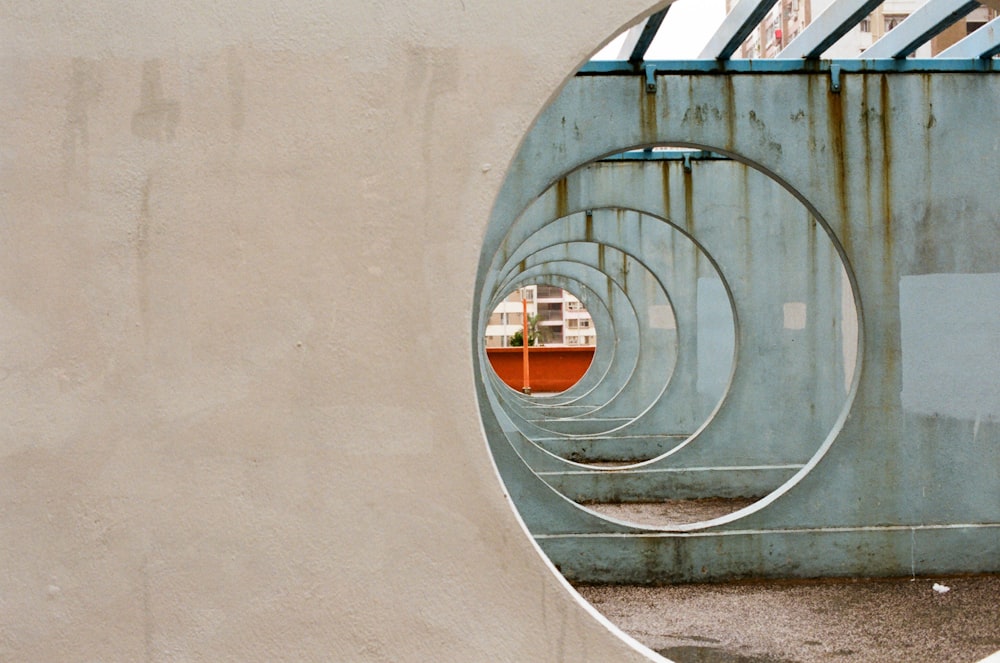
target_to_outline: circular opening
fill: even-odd
[[[684,143],[642,146],[599,159],[565,173],[508,222],[484,283],[484,302],[526,277],[555,273],[576,280],[595,293],[609,317],[607,339],[613,339],[614,356],[585,397],[534,407],[501,391],[493,401],[510,427],[507,438],[532,473],[558,494],[605,518],[661,529],[688,529],[754,510],[806,472],[835,433],[852,387],[858,342],[856,296],[838,245],[807,201],[776,178],[735,155]]]
[[[581,298],[562,286],[545,283],[529,283],[509,291],[495,306],[487,320],[483,340],[490,366],[496,379],[512,390],[537,398],[548,398],[565,392],[579,383],[591,366],[597,350],[597,331],[594,319]]]
[[[666,289],[650,267],[620,243],[603,239],[600,229],[614,218],[616,223],[630,224],[635,214],[627,210],[604,209],[571,214],[542,224],[535,232],[523,240],[499,269],[508,278],[521,279],[542,272],[575,279],[594,299],[603,315],[594,318],[599,335],[613,340],[612,353],[597,353],[597,364],[586,389],[576,389],[572,399],[545,403],[552,408],[544,412],[534,409],[526,413],[519,412],[519,403],[504,402],[513,420],[529,439],[548,444],[550,435],[554,438],[601,435],[627,425],[652,406],[670,381],[676,362],[676,331],[675,317]],[[643,327],[656,328],[655,332],[640,333]],[[567,452],[571,458],[578,453],[569,447]],[[548,448],[557,454],[564,455],[549,444]]]

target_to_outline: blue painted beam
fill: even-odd
[[[633,64],[642,62],[648,49],[656,35],[669,9],[669,5],[662,10],[653,14],[647,19],[629,56],[628,61]]]
[[[964,39],[958,42],[938,55],[935,59],[970,58],[976,58],[988,62],[994,62],[990,58],[1000,53],[1000,16],[980,28]]]
[[[832,66],[839,66],[842,74],[865,73],[987,73],[1000,72],[1000,63],[985,58],[979,54],[972,56],[965,55],[944,57],[948,52],[990,26],[997,25],[992,31],[1000,37],[1000,24],[995,20],[936,58],[928,59],[852,59],[818,60],[785,59],[729,60],[685,60],[647,61],[646,65],[653,65],[657,75],[684,75],[783,74],[830,73]],[[614,75],[644,76],[644,72],[638,72],[629,63],[618,61],[591,61],[578,70],[577,76]],[[996,37],[992,41],[982,40],[984,49],[995,43]]]
[[[727,15],[700,55],[700,59],[709,59],[728,60],[753,30],[763,19],[777,0],[740,0]]]
[[[708,151],[700,150],[669,149],[658,150],[643,149],[645,150],[632,150],[603,158],[599,161],[657,161],[708,160],[731,160],[728,156]]]
[[[837,0],[818,16],[775,57],[782,59],[818,59],[830,47],[874,9],[881,4],[883,0]]]
[[[861,54],[861,59],[894,58],[905,58],[942,31],[981,5],[977,0],[928,0],[928,2],[913,13]]]

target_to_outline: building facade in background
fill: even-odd
[[[596,334],[591,316],[580,300],[570,293],[558,287],[540,284],[527,286],[523,289],[529,318],[538,315],[537,328],[540,334],[540,344],[548,346],[596,346]],[[516,290],[506,297],[491,314],[485,333],[486,347],[504,347],[508,345],[510,337],[523,328],[523,309],[520,290]]]
[[[832,4],[833,0],[779,0],[741,46],[740,54],[742,58],[774,58],[816,17]],[[825,58],[853,58],[858,56],[925,3],[924,0],[886,0],[824,53]],[[912,57],[922,58],[935,56],[997,16],[997,11],[980,6],[967,16],[961,19],[916,51]],[[738,0],[727,0],[727,12],[731,10]]]

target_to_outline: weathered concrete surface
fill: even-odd
[[[746,73],[744,76],[675,72],[658,75],[653,95],[640,76],[577,76],[541,117],[524,144],[494,211],[478,279],[488,294],[496,262],[512,251],[506,232],[515,228],[540,195],[584,163],[639,146],[684,145],[727,155],[771,176],[808,208],[842,258],[859,322],[858,342],[834,345],[845,368],[855,360],[846,350],[856,347],[858,368],[827,384],[849,388],[833,427],[814,441],[815,452],[793,476],[759,502],[729,517],[652,531],[568,507],[565,497],[538,484],[543,481],[531,471],[556,471],[549,453],[517,437],[501,414],[486,430],[500,427],[505,435],[493,446],[512,494],[532,495],[541,499],[523,511],[538,540],[568,576],[605,582],[684,582],[725,578],[994,572],[1000,559],[1000,399],[996,389],[1000,353],[994,340],[1000,328],[995,301],[1000,297],[996,210],[1000,208],[993,180],[1000,140],[986,129],[1000,121],[1000,77],[995,73],[851,72],[831,91],[829,77],[811,66],[793,74]],[[690,444],[649,464],[682,466],[713,443],[743,454],[741,406],[789,410],[811,401],[747,389],[746,354],[739,354],[729,395],[720,410]],[[585,211],[593,206],[648,210],[657,217],[682,219],[695,238],[703,219],[646,208],[645,179],[614,189],[621,201],[585,199],[580,210],[569,206],[571,195],[557,217]],[[659,198],[672,201],[698,200],[697,189],[677,195],[662,177]],[[482,397],[484,419],[489,419],[496,402]],[[762,314],[781,321],[781,306]],[[754,246],[734,232],[737,247]],[[510,439],[514,453],[496,450]],[[789,299],[786,304],[808,303],[809,299]]]
[[[1000,576],[980,576],[879,580],[817,581],[650,587],[618,586],[584,586],[578,590],[603,613],[645,644],[681,663],[810,663],[816,661],[836,661],[840,663],[895,663],[917,661],[928,663],[973,663],[1000,649]],[[945,594],[933,590],[935,582],[950,588]]]
[[[666,2],[420,0],[408,3],[223,1],[210,3],[50,2],[0,1],[0,575],[0,659],[11,661],[318,660],[466,661],[635,660],[642,658],[578,605],[531,544],[506,501],[483,441],[473,389],[469,319],[476,264],[491,207],[520,138],[566,77],[620,28]],[[452,305],[428,311],[444,292]],[[422,321],[412,340],[399,335]]]

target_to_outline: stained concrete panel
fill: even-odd
[[[904,410],[911,413],[942,416],[975,421],[1000,421],[1000,328],[1000,273],[981,274],[932,274],[905,276],[900,279],[900,317],[902,352],[902,402]]]
[[[676,72],[656,77],[655,96],[638,76],[577,76],[541,118],[524,145],[494,213],[486,248],[493,251],[503,227],[546,186],[577,165],[636,145],[681,144],[733,154],[775,176],[811,210],[816,221],[809,246],[826,234],[843,262],[829,261],[816,280],[791,278],[783,269],[769,272],[761,283],[791,287],[767,306],[746,306],[744,284],[719,260],[734,295],[740,327],[749,319],[761,325],[759,339],[802,340],[803,330],[782,330],[782,302],[816,302],[809,290],[840,282],[826,311],[809,306],[806,325],[825,328],[831,341],[817,377],[840,408],[832,427],[788,439],[813,439],[820,445],[812,458],[787,459],[804,463],[795,476],[760,501],[725,518],[652,534],[639,530],[624,538],[611,521],[584,523],[576,533],[533,512],[537,535],[545,550],[579,578],[666,582],[702,579],[707,569],[717,579],[756,576],[934,573],[996,570],[998,537],[997,422],[965,416],[921,415],[902,407],[901,279],[914,274],[996,274],[996,188],[992,185],[997,141],[979,129],[995,123],[998,88],[996,74],[859,71],[846,75],[835,93],[821,65],[806,65],[798,74],[745,72],[747,76]],[[745,365],[770,347],[765,342],[749,353],[739,333],[740,354],[730,396],[700,435],[665,459],[679,464],[690,448],[704,456],[709,444],[733,440],[705,435],[751,420],[736,409],[742,395],[788,410],[814,401],[801,392],[768,401],[744,380],[769,368]],[[773,225],[759,233],[729,232],[743,250],[735,259],[759,255],[754,239],[783,235]],[[669,177],[637,193],[670,191],[683,177]],[[698,172],[709,165],[691,163],[691,200],[699,200]],[[665,214],[703,232],[702,215]],[[982,110],[972,125],[960,106]],[[765,430],[758,451],[775,451]],[[729,460],[747,448],[730,444]],[[835,362],[858,360],[853,371]],[[704,240],[709,254],[720,255],[714,244]],[[565,201],[576,201],[570,185]],[[481,283],[489,263],[481,262]]]
[[[667,3],[646,0],[477,3],[469,1],[279,3],[249,0],[149,5],[115,0],[75,3],[14,0],[0,8],[0,408],[0,585],[0,660],[598,661],[644,659],[579,604],[535,549],[509,504],[486,449],[474,393],[469,321],[476,264],[490,210],[520,138],[567,77],[620,28]]]
[[[732,372],[735,348],[735,334],[732,307],[724,285],[720,279],[698,278],[697,287],[697,346],[698,370],[696,383],[698,392],[718,398],[724,391],[728,384]]]

